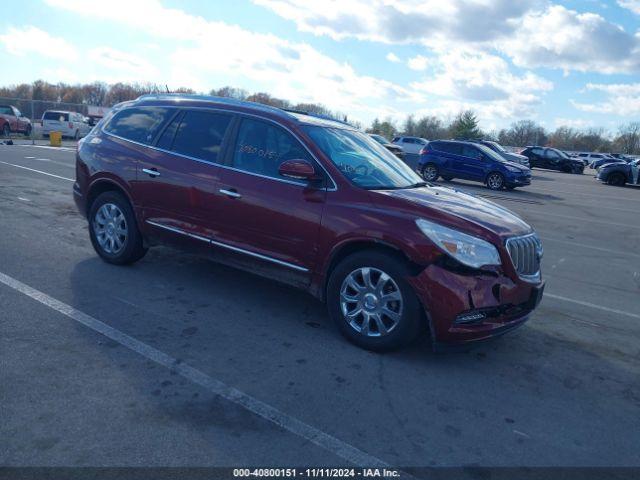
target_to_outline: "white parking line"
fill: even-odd
[[[27,147],[36,148],[40,148],[56,150],[63,151],[75,151],[76,149],[72,147],[55,147],[43,145],[34,145],[24,144],[20,144],[18,145],[13,145],[16,146]]]
[[[15,290],[109,338],[146,358],[172,370],[194,383],[261,417],[283,429],[315,444],[357,466],[382,468],[389,467],[385,462],[362,451],[255,398],[243,392],[209,376],[201,371],[178,360],[70,306],[1,272],[0,273],[0,282]]]
[[[15,167],[38,173],[56,178],[57,178],[74,182],[74,180],[70,178],[64,177],[46,172],[18,165],[2,161],[0,161],[1,164],[3,164]]]
[[[544,297],[548,297],[554,299],[572,303],[587,307],[605,311],[609,313],[614,313],[620,315],[627,316],[633,318],[640,319],[640,314],[637,314],[616,309],[609,308],[604,306],[582,301],[569,298],[557,295],[551,294],[545,292]]]
[[[640,254],[637,254],[630,252],[605,248],[581,243],[577,243],[570,240],[565,240],[548,237],[543,234],[540,237],[545,243],[546,241],[560,243],[572,246],[577,247],[596,250],[597,251],[601,251],[606,253],[618,255],[626,257],[635,257],[640,258]]]
[[[529,214],[541,216],[548,216],[566,219],[582,222],[596,223],[601,224],[619,227],[626,228],[633,228],[640,229],[640,225],[636,225],[632,223],[625,224],[605,221],[582,217],[549,213],[548,211],[540,212],[535,212],[528,210],[525,214]]]

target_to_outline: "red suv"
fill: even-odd
[[[209,254],[219,261],[301,287],[327,303],[329,313],[347,339],[366,349],[385,350],[405,345],[423,330],[429,330],[435,346],[465,343],[499,335],[525,322],[542,297],[543,283],[540,275],[541,243],[531,227],[507,209],[452,189],[425,183],[407,165],[367,135],[344,123],[256,104],[212,97],[152,95],[118,105],[80,144],[77,157],[74,197],[80,211],[88,218],[91,241],[98,254],[108,263],[127,264],[140,260],[151,245],[170,244]]]

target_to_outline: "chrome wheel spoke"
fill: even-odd
[[[128,234],[128,229],[126,219],[123,213],[117,205],[110,203],[106,203],[99,208],[94,217],[93,222],[93,230],[97,241],[100,246],[106,253],[113,254],[118,254],[126,245]]]
[[[345,320],[353,329],[363,336],[378,337],[388,334],[395,328],[402,318],[403,300],[402,293],[393,278],[383,271],[373,267],[361,267],[351,272],[343,281],[340,292],[340,307]]]

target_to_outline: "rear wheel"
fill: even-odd
[[[486,180],[486,184],[489,189],[494,190],[500,190],[504,187],[505,183],[504,178],[502,174],[497,172],[493,172],[488,175]]]
[[[91,241],[95,250],[102,259],[109,263],[121,265],[133,263],[143,257],[148,249],[144,248],[142,237],[138,229],[133,211],[127,199],[119,192],[109,191],[103,193],[92,203],[89,214],[89,227]]]
[[[619,173],[613,173],[608,176],[607,182],[609,185],[618,186],[624,186],[626,182],[626,180],[623,174]]]
[[[384,351],[398,348],[411,342],[419,332],[421,317],[421,306],[412,288],[405,279],[411,275],[407,262],[397,256],[373,250],[368,250],[351,255],[340,262],[333,271],[330,276],[327,288],[327,301],[329,313],[344,336],[353,343],[363,348],[376,351]]]
[[[437,166],[432,163],[427,163],[422,169],[421,173],[424,180],[433,182],[437,180],[439,176],[439,172]]]
[[[8,124],[6,124],[3,126],[2,133],[3,137],[9,138],[10,134],[10,128]]]
[[[78,140],[79,138],[79,130],[76,130],[73,137],[75,139],[73,140]]]
[[[32,126],[28,124],[25,130],[24,134],[26,137],[30,137],[31,135],[32,130]]]

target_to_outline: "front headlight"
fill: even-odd
[[[438,246],[441,250],[461,263],[470,267],[477,268],[487,265],[500,265],[501,263],[498,251],[494,245],[484,240],[432,222],[424,219],[417,219],[416,224],[420,230]]]

